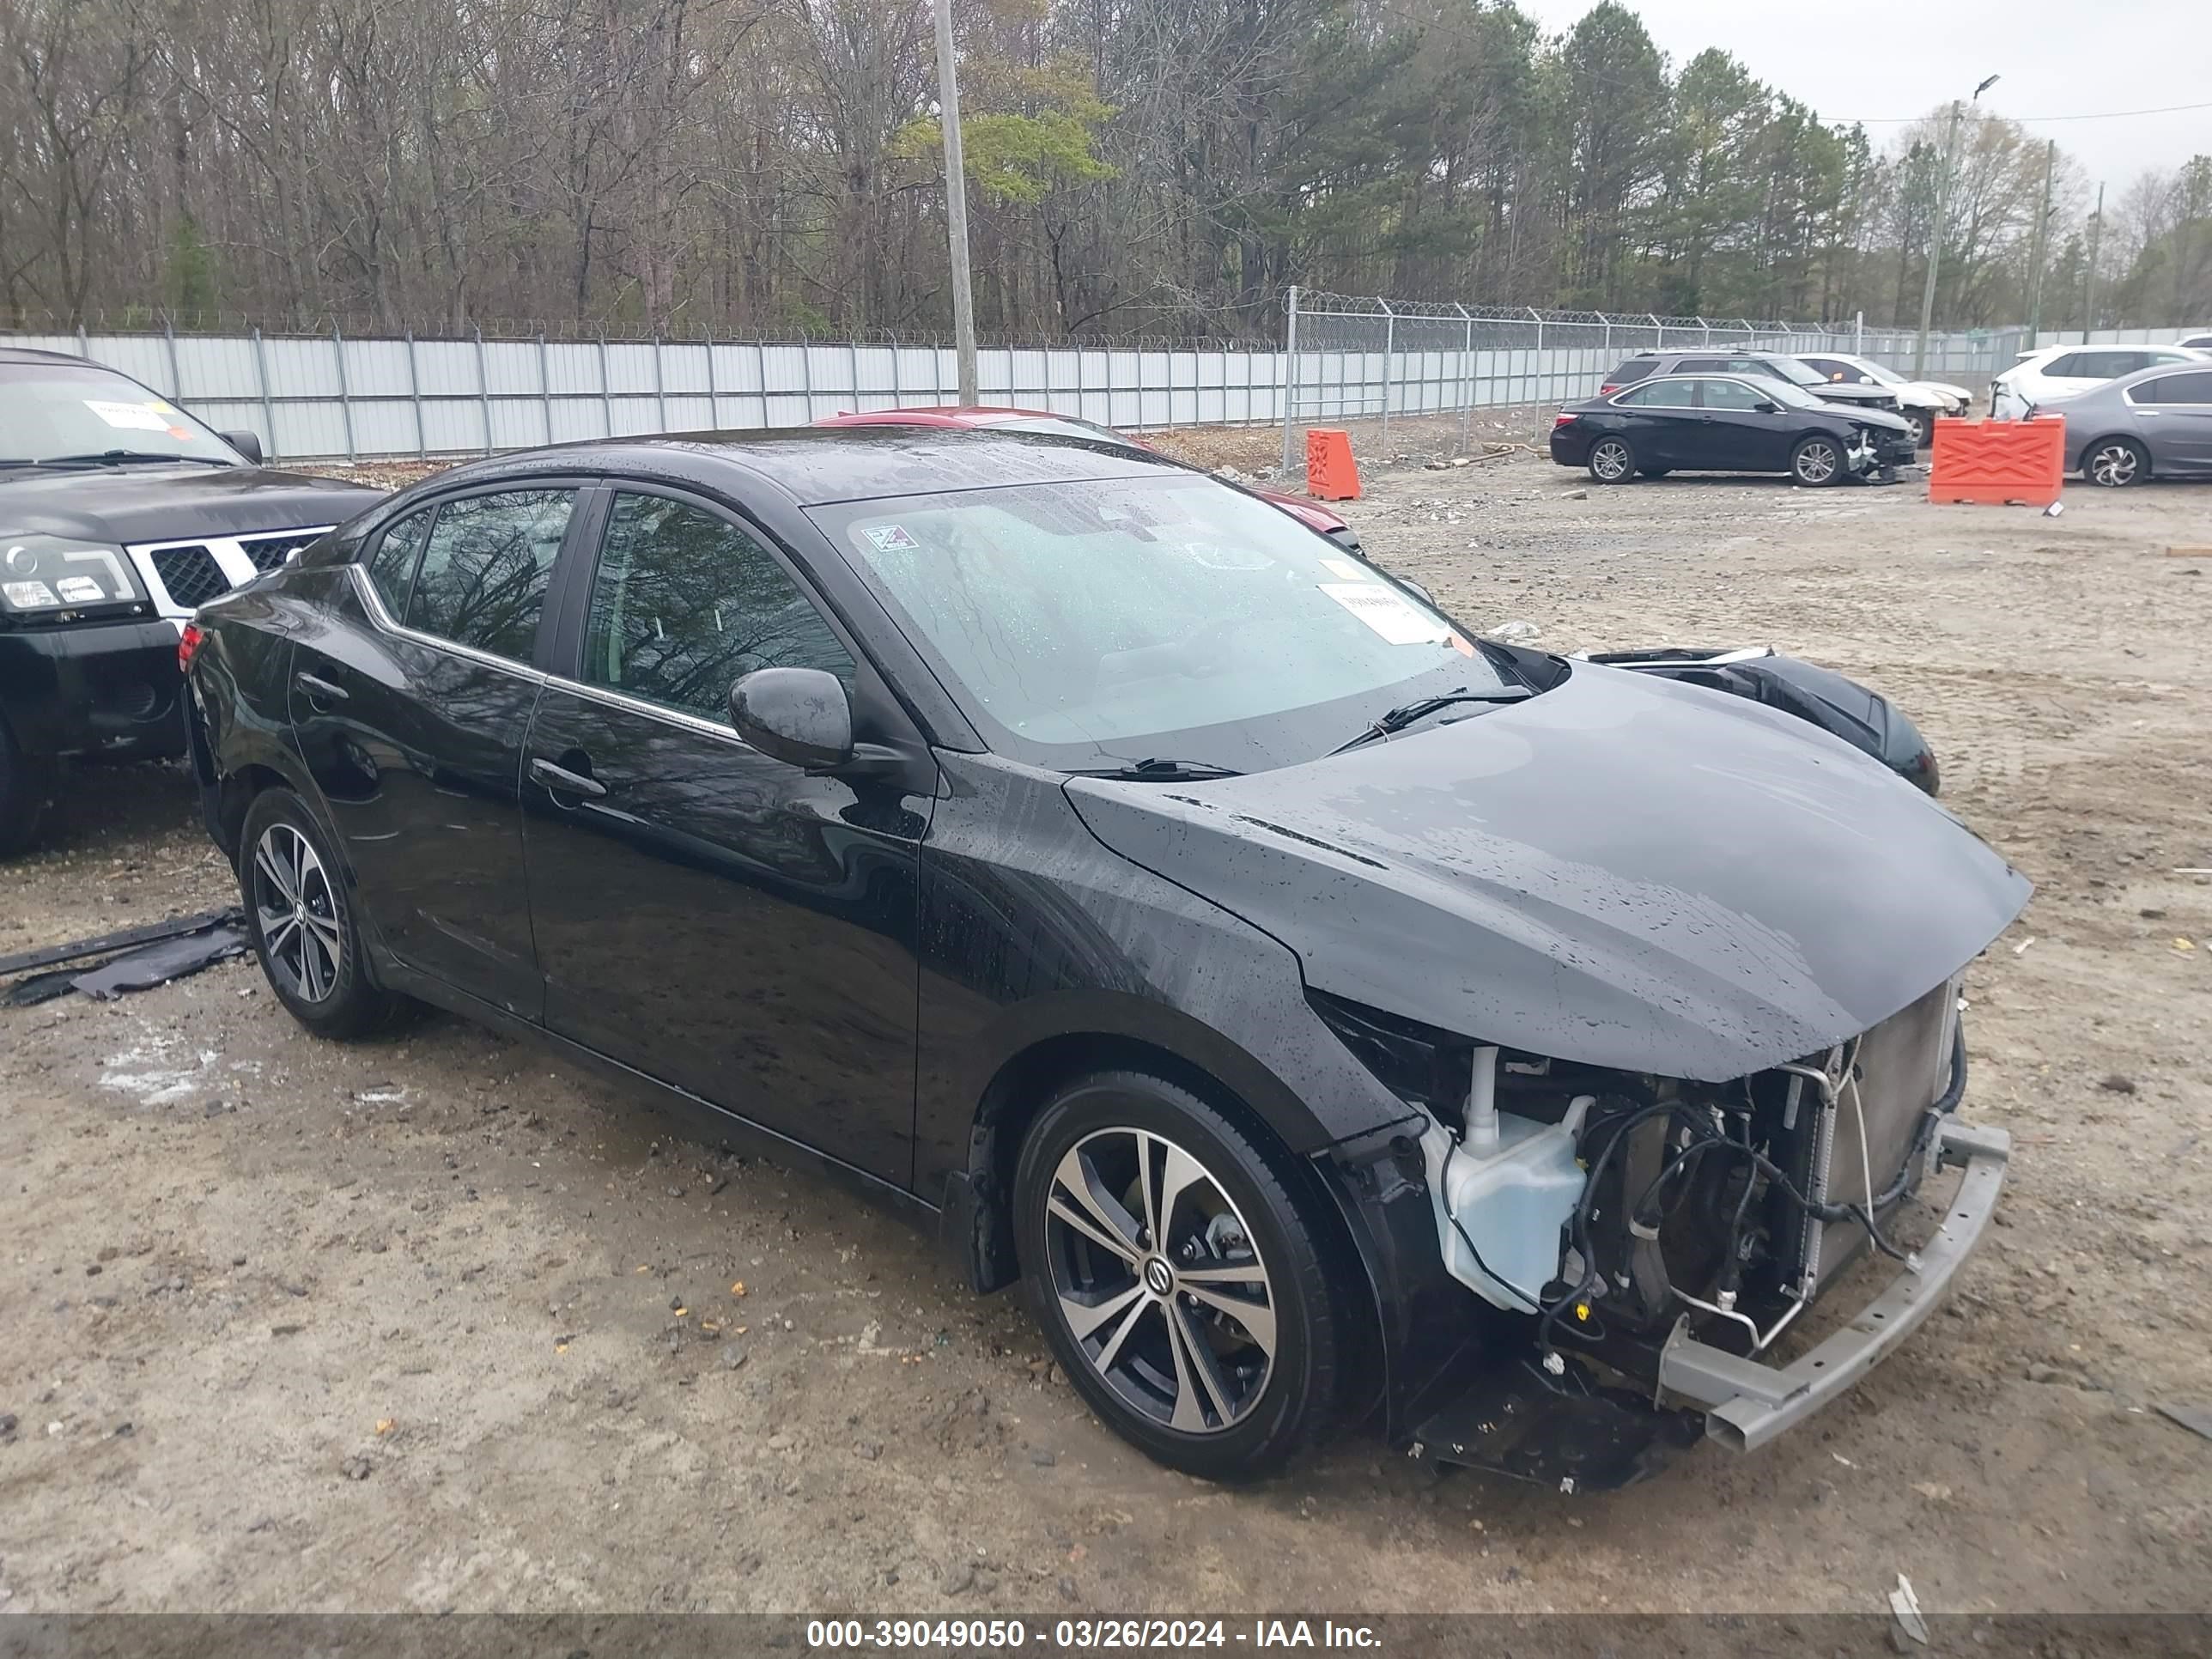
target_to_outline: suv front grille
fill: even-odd
[[[240,545],[258,570],[264,574],[281,567],[295,551],[304,549],[320,538],[324,532],[319,530],[240,538]]]
[[[171,599],[180,607],[195,608],[228,591],[231,586],[208,546],[194,544],[159,549],[151,555],[152,562]]]

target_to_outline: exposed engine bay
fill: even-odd
[[[1659,1343],[1680,1325],[1740,1356],[1763,1353],[1850,1261],[1867,1249],[1909,1264],[1911,1254],[1888,1238],[1883,1224],[1933,1167],[1938,1127],[1963,1095],[1965,1073],[1955,980],[1835,1049],[1721,1085],[1640,1076],[1516,1053],[1334,1006],[1330,1021],[1428,1115],[1419,1142],[1446,1269],[1492,1309],[1524,1316],[1544,1367],[1557,1376],[1565,1358],[1589,1359],[1650,1389]]]

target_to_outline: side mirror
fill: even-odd
[[[1754,411],[1765,414],[1772,414],[1779,412],[1779,405],[1770,400],[1760,399],[1753,404]]]
[[[844,765],[854,757],[851,709],[845,687],[836,676],[817,668],[772,667],[748,672],[732,685],[728,697],[732,727],[744,742],[771,757],[811,771]]]
[[[264,464],[264,456],[261,442],[257,434],[251,431],[219,432],[216,435],[244,456],[252,465],[258,466]]]

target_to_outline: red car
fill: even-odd
[[[988,406],[938,406],[840,413],[817,420],[816,426],[902,425],[940,428],[1010,429],[1080,438],[1159,453],[1142,440],[1092,422],[1050,412]],[[1364,558],[1355,532],[1339,515],[1309,498],[1252,486],[1251,492]]]

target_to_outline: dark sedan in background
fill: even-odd
[[[0,348],[0,854],[27,844],[64,777],[64,761],[161,758],[185,752],[176,651],[179,629],[196,605],[271,568],[330,528],[383,498],[384,491],[263,468],[258,439],[250,433],[216,434],[140,382],[83,359],[20,348]]]
[[[1632,1479],[1674,1425],[1754,1448],[1835,1398],[1924,1317],[1993,1213],[2008,1153],[2001,1132],[1965,1129],[1956,976],[2022,907],[2027,884],[1960,823],[1847,742],[1741,696],[1488,642],[1273,507],[1186,467],[1089,441],[881,428],[588,443],[471,465],[418,484],[269,578],[209,605],[185,635],[207,822],[239,872],[249,932],[276,996],[311,1032],[354,1036],[421,997],[614,1069],[729,1137],[836,1177],[934,1227],[979,1291],[1016,1283],[1085,1402],[1152,1456],[1212,1478],[1261,1474],[1345,1418],[1379,1411],[1394,1438],[1448,1460],[1592,1487]],[[1947,1164],[1965,1170],[1942,1228],[1856,1317],[1794,1362],[1760,1356],[1863,1249],[1903,1255],[1906,1200]]]
[[[2031,414],[2058,414],[2066,421],[2064,469],[2101,488],[2127,487],[2154,477],[2166,479],[2212,477],[2212,366],[2183,369],[2166,362],[2142,369],[2079,393],[2035,405]]]
[[[1567,406],[1558,414],[1550,438],[1551,458],[1560,465],[1587,467],[1592,477],[1607,485],[1663,477],[1674,471],[1789,473],[1801,485],[1824,486],[1856,478],[1889,477],[1914,458],[1912,428],[1903,417],[1881,409],[1843,406],[1785,380],[1717,374],[1675,374],[1640,380],[1626,389]]]

